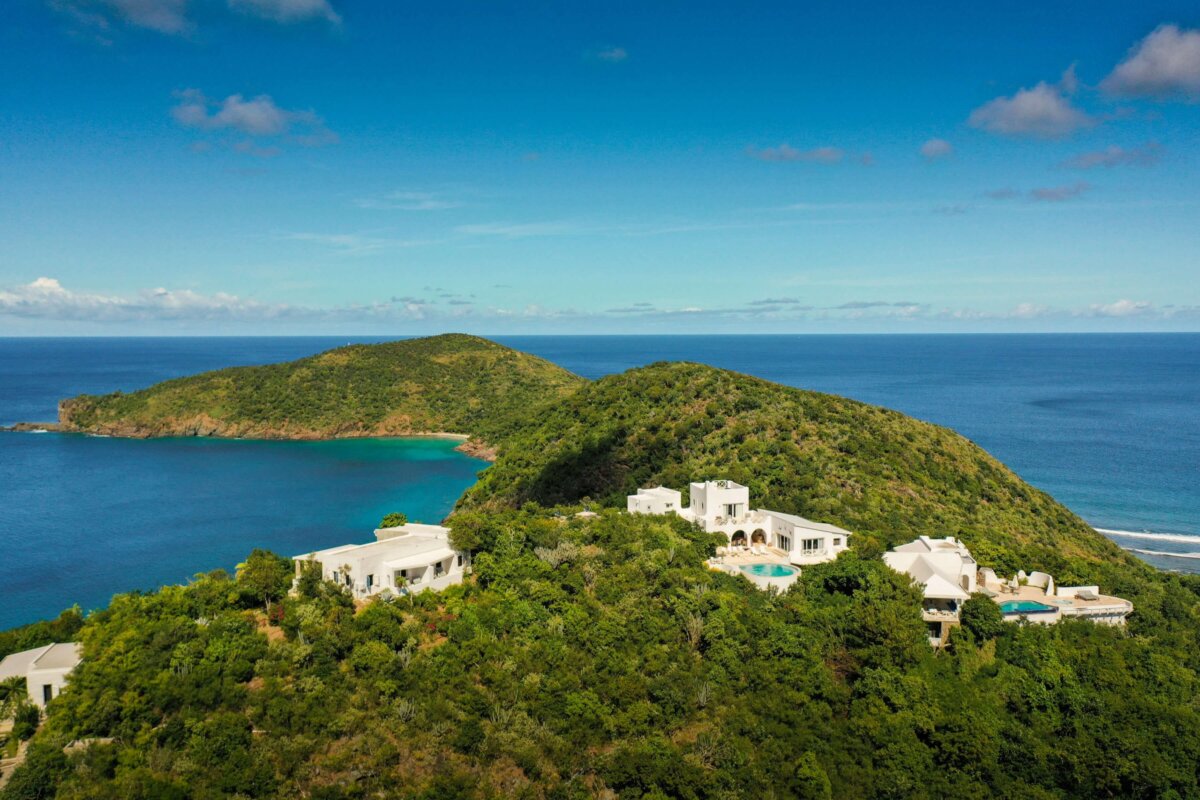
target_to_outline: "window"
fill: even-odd
[[[372,589],[374,582],[374,578],[373,574],[368,574],[366,577],[366,587],[368,591]]]
[[[42,688],[43,702],[44,704],[49,702],[52,698],[53,688],[51,684],[45,684]]]
[[[461,554],[457,555],[457,561],[456,559],[457,566],[461,567],[463,564],[463,557]]]
[[[444,571],[443,562],[439,561],[434,564],[434,574],[435,578],[441,576]]]
[[[804,539],[802,542],[802,551],[807,554],[815,553],[823,550],[823,539]]]
[[[833,540],[833,546],[841,546],[842,542],[841,538],[836,536]]]
[[[790,537],[781,534],[777,536],[778,542],[778,547],[783,550],[790,552],[791,550],[791,541]]]

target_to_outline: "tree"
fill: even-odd
[[[379,524],[379,528],[391,528],[403,526],[408,523],[408,519],[406,515],[402,513],[394,512],[385,515]]]
[[[237,565],[236,583],[241,593],[263,603],[265,609],[269,614],[272,601],[283,598],[291,584],[293,569],[291,560],[283,558],[263,549],[255,549],[244,563]]]
[[[800,756],[796,762],[793,774],[792,785],[793,795],[804,800],[829,800],[832,796],[831,784],[825,771],[814,753],[810,751]]]
[[[1003,631],[1004,618],[999,605],[986,595],[982,593],[976,593],[963,603],[960,612],[960,620],[963,628],[967,630],[977,642],[982,643],[995,638]]]

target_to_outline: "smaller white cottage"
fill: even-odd
[[[59,695],[66,684],[67,678],[81,660],[81,645],[77,643],[55,643],[38,648],[11,654],[0,660],[0,680],[7,680],[16,677],[25,677],[28,696],[31,702],[42,708],[51,700]]]
[[[368,597],[384,591],[400,594],[442,589],[462,581],[465,569],[469,566],[469,554],[453,549],[449,541],[450,529],[439,525],[411,523],[402,526],[376,529],[376,542],[344,545],[294,557],[298,578],[308,561],[320,563],[322,577],[345,587],[356,597]]]

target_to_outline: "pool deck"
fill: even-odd
[[[1015,591],[1006,589],[997,593],[993,599],[999,604],[1012,601],[1025,602],[1034,602],[1055,608],[1059,613],[1031,612],[1028,616],[1032,622],[1040,618],[1056,620],[1061,616],[1100,617],[1119,614],[1123,616],[1132,610],[1132,604],[1127,600],[1113,596],[1097,595],[1096,599],[1086,599],[1076,596],[1072,597],[1048,596],[1040,586],[1019,586]],[[1006,617],[1019,617],[1025,615],[1020,612],[1006,613]]]
[[[743,576],[764,591],[773,588],[781,591],[785,590],[798,580],[802,570],[790,562],[787,555],[784,551],[771,547],[765,547],[763,553],[754,553],[747,549],[728,548],[724,554],[716,556],[707,562],[710,568],[730,574]],[[768,564],[786,566],[794,570],[793,574],[781,576],[751,575],[740,568],[758,564]]]

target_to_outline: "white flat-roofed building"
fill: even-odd
[[[51,700],[59,695],[67,682],[67,678],[81,660],[81,645],[77,643],[57,643],[8,655],[0,663],[0,681],[20,676],[25,678],[28,697],[36,706],[43,707]]]
[[[469,554],[452,549],[449,538],[450,529],[442,526],[411,523],[402,526],[376,529],[377,540],[369,543],[344,545],[294,557],[298,578],[308,561],[320,563],[322,577],[343,586],[356,597],[368,597],[384,591],[400,594],[442,589],[462,581],[465,569],[469,566]]]
[[[680,492],[661,487],[640,490],[626,499],[629,513],[673,513],[698,525],[706,531],[725,533],[732,547],[743,548],[782,551],[784,557],[792,564],[803,565],[829,561],[848,548],[850,532],[837,526],[812,521],[793,514],[750,508],[749,487],[727,480],[692,482],[689,486],[690,505],[683,509],[679,505]],[[654,505],[649,498],[662,498],[664,502]]]
[[[627,496],[627,509],[629,513],[655,514],[676,513],[682,506],[680,492],[661,486],[651,488],[639,489],[636,495]]]

